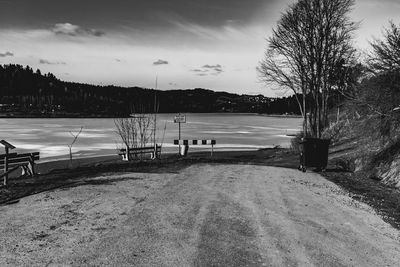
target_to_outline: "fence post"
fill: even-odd
[[[129,147],[130,146],[126,145],[126,161],[130,161],[130,154]]]
[[[30,168],[32,178],[34,175],[35,177],[35,169],[34,160],[34,156],[32,153],[30,158],[28,167]]]

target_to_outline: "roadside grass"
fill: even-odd
[[[399,230],[400,230],[400,190],[385,185],[375,180],[367,178],[364,172],[353,173],[335,172],[327,172],[322,174],[325,178],[339,186],[349,193],[349,196],[356,200],[367,204],[372,207],[383,220]]]
[[[159,160],[150,160],[125,162],[118,159],[105,159],[98,162],[80,163],[79,166],[72,169],[65,167],[65,164],[57,162],[43,164],[47,166],[42,167],[42,173],[33,177],[27,176],[10,178],[8,187],[0,187],[0,204],[10,204],[18,202],[18,199],[31,195],[60,188],[65,188],[78,186],[87,184],[90,178],[109,173],[137,172],[152,173],[177,173],[182,169],[191,165],[203,163],[228,164],[259,164],[266,165],[270,164],[282,167],[291,167],[295,158],[291,157],[290,151],[278,148],[276,149],[266,149],[255,151],[214,152],[213,157],[208,153],[204,152],[192,153],[188,156],[183,158],[176,155],[168,155]],[[59,167],[55,168],[50,165],[55,165]],[[45,169],[51,170],[48,173]]]

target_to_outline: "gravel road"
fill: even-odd
[[[388,225],[368,206],[351,198],[337,186],[315,173],[304,173],[290,169],[249,165],[220,165],[200,164],[193,165],[178,172],[105,174],[96,178],[84,179],[80,185],[26,197],[16,204],[0,207],[0,266],[203,266],[398,266],[400,259],[400,232]]]

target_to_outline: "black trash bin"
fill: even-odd
[[[329,139],[309,138],[303,138],[300,142],[301,146],[300,161],[299,170],[306,171],[307,167],[315,167],[319,170],[325,170],[327,166],[328,160],[328,156],[330,140]]]

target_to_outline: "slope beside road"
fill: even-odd
[[[84,266],[282,266],[397,266],[400,261],[400,232],[381,220],[370,207],[349,197],[337,186],[315,173],[303,173],[290,169],[250,165],[231,165],[197,164],[177,172],[153,173],[111,173],[92,178],[83,179],[81,185],[38,194],[24,198],[17,204],[0,207],[0,252],[0,266],[57,266],[61,265]]]

